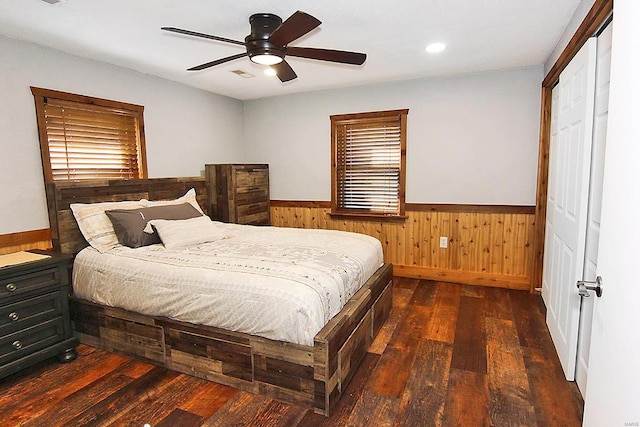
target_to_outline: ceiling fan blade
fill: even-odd
[[[297,75],[291,67],[287,62],[283,60],[283,61],[277,64],[271,66],[271,68],[275,70],[276,74],[281,82],[286,82],[297,78]]]
[[[286,47],[286,55],[290,56],[313,59],[333,62],[357,65],[361,65],[365,62],[367,55],[363,53],[336,50],[312,48],[296,47]]]
[[[297,11],[283,22],[269,37],[269,42],[279,46],[285,46],[292,41],[295,40],[311,31],[320,25],[321,21],[310,15],[300,11]]]
[[[218,65],[237,59],[247,56],[247,52],[238,54],[209,62],[190,68],[186,71],[197,71],[212,67]]]
[[[240,41],[230,39],[201,33],[188,30],[181,29],[173,27],[161,27],[161,30],[192,36],[210,39],[218,41],[240,45],[245,47],[245,43]]]

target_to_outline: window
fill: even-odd
[[[144,107],[136,105],[32,87],[35,102],[42,160],[45,182],[99,179],[135,179],[147,177],[143,114]]]
[[[399,110],[331,116],[332,136],[332,214],[341,215],[384,217],[404,217],[405,178],[406,125],[408,110]]]

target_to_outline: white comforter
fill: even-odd
[[[192,323],[202,324],[288,342],[312,346],[315,334],[328,322],[383,263],[382,249],[379,240],[366,235],[328,230],[311,230],[219,224],[228,230],[224,239],[177,250],[167,250],[160,244],[134,249],[121,246],[102,254],[88,246],[77,255],[74,264],[73,284],[75,296],[94,302],[150,315],[161,316]]]

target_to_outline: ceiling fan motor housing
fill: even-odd
[[[273,55],[284,59],[285,53],[284,46],[278,46],[268,41],[270,35],[282,24],[282,19],[277,15],[266,13],[252,14],[249,20],[251,27],[251,34],[245,38],[246,47],[249,58],[259,55]]]

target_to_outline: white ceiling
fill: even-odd
[[[0,34],[50,47],[79,56],[102,61],[158,76],[212,92],[243,100],[286,94],[388,81],[467,73],[543,64],[555,46],[580,2],[576,0],[290,0],[66,0],[51,5],[43,0],[0,0]],[[297,10],[307,12],[322,21],[321,26],[290,45],[367,52],[367,60],[363,66],[346,65],[289,57],[288,61],[299,77],[287,84],[263,74],[263,68],[244,58],[202,71],[186,72],[189,67],[244,51],[241,46],[165,32],[159,27],[172,26],[242,41],[250,30],[248,19],[251,14],[261,12],[274,13],[285,19]],[[432,42],[445,42],[448,48],[436,55],[425,53],[425,46]],[[253,74],[255,78],[245,79],[231,72],[238,69]]]

